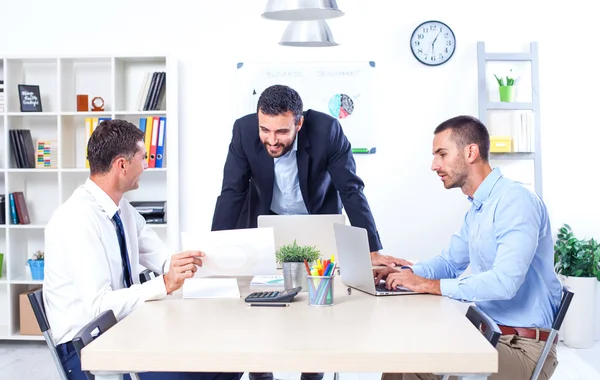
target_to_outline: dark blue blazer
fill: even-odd
[[[297,160],[300,189],[309,214],[342,214],[342,204],[352,226],[364,227],[368,232],[370,251],[382,250],[382,246],[373,216],[363,191],[364,183],[356,174],[356,167],[350,144],[337,120],[327,114],[312,110],[304,111],[304,125],[298,133]],[[274,159],[268,155],[259,136],[258,117],[256,113],[242,117],[236,121],[233,128],[233,134],[225,164],[221,194],[217,199],[211,230],[220,230],[240,228],[256,228],[258,216],[272,214],[270,207],[272,201],[274,182]]]

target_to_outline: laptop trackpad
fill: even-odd
[[[411,290],[403,286],[396,286],[396,288],[394,289],[387,289],[385,284],[387,283],[383,280],[380,280],[379,284],[377,285],[376,286],[376,290],[381,291],[390,291],[407,292],[412,292]]]

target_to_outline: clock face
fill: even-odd
[[[417,60],[424,64],[431,66],[435,66],[440,65],[448,61],[452,56],[456,47],[456,40],[453,31],[445,24],[439,21],[427,21],[418,26],[414,31],[411,37],[410,44],[413,54]]]
[[[103,104],[103,100],[101,98],[97,97],[93,99],[93,105],[97,107],[101,107]]]

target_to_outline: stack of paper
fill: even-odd
[[[284,284],[284,280],[282,275],[261,275],[257,276],[254,276],[251,282],[251,286],[283,286]]]
[[[183,298],[241,298],[240,292],[236,278],[191,278],[185,280],[182,290],[183,294]]]

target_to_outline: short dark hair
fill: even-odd
[[[119,157],[124,157],[130,161],[139,149],[138,142],[143,141],[144,137],[144,133],[135,125],[125,120],[104,120],[98,125],[92,134],[88,142],[87,153],[91,174],[101,174],[109,172],[112,164],[113,160]]]
[[[448,129],[452,130],[451,139],[461,148],[463,148],[469,144],[476,144],[479,148],[480,155],[485,162],[488,162],[489,158],[490,144],[490,137],[487,129],[483,123],[477,118],[470,116],[461,115],[447,120],[440,124],[434,131],[434,135],[442,132]]]
[[[303,109],[303,105],[300,95],[293,89],[284,85],[274,85],[265,89],[260,96],[257,105],[257,112],[260,111],[265,114],[271,116],[277,116],[285,113],[291,111],[297,124],[301,120]]]

